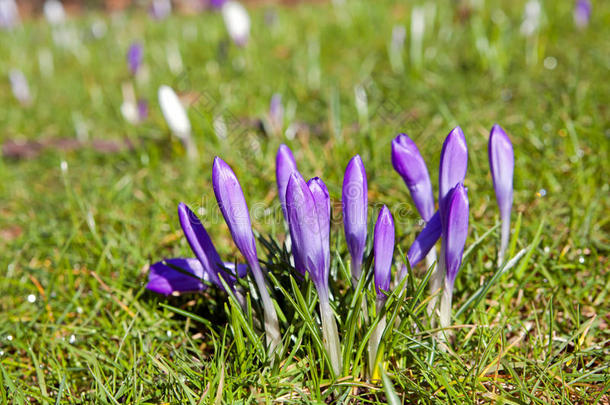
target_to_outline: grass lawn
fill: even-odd
[[[175,15],[158,22],[139,12],[122,15],[87,14],[69,19],[66,26],[78,38],[64,47],[54,44],[51,27],[42,19],[28,20],[16,30],[0,33],[0,142],[24,146],[33,156],[4,156],[0,162],[0,395],[3,403],[318,403],[323,402],[386,403],[394,392],[402,403],[610,404],[610,183],[610,84],[610,2],[595,1],[590,25],[579,31],[572,21],[572,2],[543,1],[539,28],[530,37],[520,33],[525,2],[418,2],[426,20],[421,48],[410,32],[412,4],[348,0],[343,3],[251,8],[252,38],[244,49],[229,42],[220,14]],[[390,163],[390,142],[398,132],[406,132],[417,142],[436,188],[441,145],[449,130],[460,124],[470,149],[466,182],[470,201],[470,228],[464,261],[456,282],[453,307],[454,338],[448,351],[440,350],[425,313],[427,271],[422,264],[412,270],[405,300],[397,300],[387,311],[402,320],[385,334],[385,383],[368,378],[365,346],[368,331],[355,298],[374,300],[369,260],[359,297],[349,285],[349,261],[340,216],[342,175],[351,156],[361,154],[368,176],[371,228],[382,203],[389,205],[396,223],[396,261],[401,260],[422,227],[406,187]],[[276,362],[264,355],[263,335],[250,313],[241,318],[225,293],[212,288],[201,294],[165,298],[145,290],[149,265],[165,257],[192,256],[175,214],[180,200],[196,209],[223,259],[242,262],[214,199],[211,175],[213,157],[219,155],[233,167],[244,189],[259,240],[258,251],[279,309],[285,351]],[[334,380],[318,343],[316,296],[310,282],[291,284],[283,243],[285,232],[275,185],[275,154],[281,142],[291,146],[302,174],[324,178],[333,203],[331,289],[344,351],[343,377]],[[504,126],[516,150],[511,257],[523,248],[527,252],[509,272],[498,273],[499,218],[487,157],[488,132],[495,122]],[[200,158],[189,161],[180,143],[171,137],[155,96],[162,83],[177,89],[187,107]],[[149,100],[150,117],[138,126],[127,123],[120,113],[122,83],[133,82],[137,97]],[[266,117],[272,94],[282,93],[287,134],[263,132],[258,119]],[[33,105],[22,108],[11,94],[7,73],[14,67],[23,70],[33,94]],[[144,70],[134,81],[125,64],[126,50],[134,39],[144,44]],[[405,45],[391,64],[389,53],[393,27],[399,23],[407,28]],[[357,109],[355,94],[367,94],[367,113]],[[218,136],[222,121],[228,130],[225,137]]]

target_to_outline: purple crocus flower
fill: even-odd
[[[127,54],[127,58],[128,66],[132,75],[136,75],[142,63],[143,57],[143,46],[139,42],[135,42],[130,45]]]
[[[439,206],[441,223],[444,223],[444,213],[447,213],[446,206],[448,202],[447,197],[450,191],[459,183],[463,183],[466,174],[467,166],[467,147],[464,134],[459,126],[451,131],[446,138],[442,147],[439,170]]]
[[[373,245],[374,253],[374,279],[377,296],[377,300],[385,302],[387,297],[386,292],[390,289],[391,273],[391,268],[394,249],[395,237],[395,229],[392,214],[385,204],[379,214],[374,231],[374,241]]]
[[[143,99],[139,99],[137,103],[138,116],[140,123],[148,118],[148,104],[147,100]]]
[[[197,292],[205,290],[208,286],[201,280],[210,281],[209,276],[198,259],[194,258],[171,258],[155,263],[151,265],[149,273],[149,280],[146,288],[151,291],[165,295],[169,295],[175,292],[185,293],[192,292]],[[182,271],[176,270],[181,269]]]
[[[347,245],[352,259],[352,280],[354,287],[360,278],[363,256],[366,244],[367,230],[367,218],[368,190],[366,172],[360,156],[356,155],[349,162],[345,172],[342,190],[342,201],[344,228]]]
[[[497,123],[491,129],[488,147],[488,153],[489,161],[497,202],[499,207],[502,224],[501,237],[501,245],[499,253],[499,263],[503,262],[505,252],[508,246],[510,231],[510,220],[513,198],[514,153],[511,141],[503,129]]]
[[[392,163],[394,168],[401,176],[409,189],[411,195],[420,215],[424,221],[428,222],[434,213],[435,209],[434,198],[430,179],[427,167],[415,143],[405,134],[401,132],[392,142]]]
[[[278,149],[276,157],[276,179],[278,191],[278,195],[284,217],[287,221],[286,204],[286,188],[292,172],[297,171],[297,165],[291,150],[288,146],[282,144]]]
[[[289,225],[293,246],[293,252],[298,250],[298,255],[310,276],[318,293],[322,326],[323,339],[335,377],[339,375],[341,370],[341,354],[336,322],[329,300],[329,288],[328,284],[329,268],[329,252],[325,247],[330,239],[328,235],[330,224],[330,202],[326,188],[323,182],[317,178],[311,179],[309,186],[297,170],[291,174],[286,191],[286,205]]]
[[[215,157],[213,167],[212,178],[214,191],[219,207],[228,226],[235,243],[249,265],[259,290],[265,314],[265,327],[270,353],[278,346],[281,340],[277,315],[270,296],[267,290],[263,274],[258,261],[256,245],[246,201],[240,184],[232,169],[221,158]]]
[[[437,211],[430,219],[427,223],[424,228],[416,238],[409,250],[407,257],[412,268],[423,259],[434,246],[440,237],[441,237],[442,231],[439,212]]]
[[[210,6],[216,9],[220,9],[224,4],[228,0],[210,0],[209,2]]]
[[[583,28],[588,26],[590,19],[592,11],[592,6],[590,0],[576,0],[574,9],[573,14],[574,24],[579,28]]]
[[[461,182],[449,193],[445,216],[446,220],[443,229],[445,247],[444,251],[445,255],[444,259],[446,266],[446,274],[440,313],[440,324],[444,329],[450,325],[452,295],[455,280],[460,268],[465,244],[468,232],[469,212],[469,203],[466,189]]]

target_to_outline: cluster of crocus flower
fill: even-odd
[[[235,174],[225,162],[217,157],[214,161],[212,177],[216,199],[236,245],[248,264],[234,266],[222,261],[205,229],[195,214],[182,202],[178,208],[180,223],[195,258],[166,259],[151,266],[148,289],[164,294],[204,290],[210,284],[229,289],[243,305],[244,299],[236,280],[245,276],[247,269],[251,270],[262,303],[265,329],[270,353],[281,344],[281,338],[278,318],[259,261],[248,208],[243,192]],[[443,289],[440,312],[440,324],[444,329],[449,326],[454,283],[460,268],[468,231],[469,205],[467,190],[464,185],[467,163],[466,140],[461,129],[456,126],[445,139],[441,153],[439,172],[439,207],[436,211],[431,182],[426,165],[415,143],[405,134],[399,134],[392,143],[392,163],[397,172],[403,177],[425,225],[406,255],[410,265],[414,266],[431,251],[438,240],[442,240],[440,260],[434,271],[430,288],[435,297],[439,289]],[[289,232],[287,240],[298,279],[310,278],[317,292],[323,341],[333,373],[337,377],[341,373],[342,355],[336,319],[330,301],[333,295],[329,287],[330,259],[331,203],[327,186],[318,176],[306,181],[298,169],[293,153],[286,145],[280,145],[276,157],[276,177],[279,199]],[[351,259],[351,281],[355,287],[361,280],[368,234],[368,193],[367,176],[361,157],[357,154],[347,163],[342,190],[342,208],[346,243]],[[513,155],[511,143],[506,134],[497,124],[493,126],[489,142],[489,156],[493,180],[503,223],[500,257],[504,254],[508,235],[512,197]],[[389,208],[384,205],[378,215],[373,232],[374,285],[376,314],[382,315],[391,290],[392,268],[395,246],[395,224]],[[369,363],[373,376],[379,359],[378,348],[386,326],[385,317],[381,317],[369,338]],[[396,286],[406,274],[406,269],[397,274]]]

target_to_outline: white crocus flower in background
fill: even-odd
[[[525,4],[524,19],[520,28],[521,33],[526,36],[531,36],[539,29],[542,9],[539,0],[530,0]]]
[[[48,0],[44,2],[43,11],[46,19],[50,24],[55,25],[62,24],[65,20],[65,11],[63,6],[61,2],[57,0]]]
[[[245,46],[249,38],[250,32],[250,18],[247,11],[242,4],[236,1],[227,1],[222,5],[221,12],[229,35],[236,44],[240,46]]]
[[[166,121],[172,133],[181,140],[187,151],[188,158],[193,158],[197,156],[197,152],[195,146],[191,133],[191,125],[184,107],[176,94],[172,88],[163,84],[158,91],[158,97],[161,110]]]
[[[9,73],[9,79],[11,86],[12,91],[15,98],[19,101],[21,105],[26,106],[31,105],[32,99],[29,87],[27,80],[25,76],[21,71],[16,69],[12,69]]]
[[[15,0],[0,0],[0,28],[5,28],[9,29],[15,27],[20,22],[19,13]]]

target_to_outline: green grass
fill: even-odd
[[[7,403],[229,403],[318,402],[340,399],[365,403],[384,402],[395,394],[402,403],[608,403],[610,396],[610,268],[609,111],[609,3],[595,2],[591,26],[581,32],[572,27],[571,2],[543,2],[544,18],[540,32],[528,40],[519,33],[524,3],[488,2],[479,10],[445,0],[436,5],[434,23],[426,28],[422,66],[414,65],[407,34],[403,72],[393,72],[386,49],[394,23],[409,26],[411,7],[354,0],[336,8],[328,4],[252,9],[253,39],[244,50],[228,44],[220,15],[176,16],[157,24],[140,14],[122,16],[88,15],[70,20],[69,25],[85,36],[78,53],[53,46],[49,27],[38,19],[13,32],[0,32],[0,77],[16,66],[24,71],[36,96],[33,106],[23,109],[12,97],[7,80],[0,81],[0,140],[75,137],[74,121],[84,120],[91,139],[130,140],[135,149],[106,155],[93,149],[47,150],[34,159],[0,159],[0,398]],[[198,208],[223,259],[242,260],[216,207],[211,186],[211,159],[219,154],[236,170],[253,213],[254,227],[266,241],[284,239],[275,190],[274,157],[279,143],[289,143],[305,176],[320,175],[328,185],[338,217],[343,171],[350,157],[360,152],[368,172],[372,219],[383,202],[395,215],[399,248],[405,253],[421,227],[406,188],[390,164],[390,142],[397,132],[407,132],[416,140],[436,183],[440,147],[445,135],[457,124],[464,128],[469,148],[468,186],[471,208],[470,249],[457,280],[454,296],[455,339],[450,352],[439,351],[420,305],[427,296],[425,268],[416,268],[406,296],[388,309],[403,321],[384,338],[388,354],[383,383],[366,381],[366,350],[359,356],[368,328],[358,326],[359,306],[347,283],[347,256],[340,221],[333,224],[333,294],[346,356],[345,376],[334,382],[315,338],[317,309],[311,284],[290,283],[285,258],[275,247],[259,243],[259,255],[273,273],[274,293],[286,318],[281,321],[287,348],[281,362],[269,362],[256,346],[262,344],[250,313],[240,321],[226,295],[212,289],[202,295],[164,298],[145,291],[148,264],[165,257],[191,255],[177,222],[176,207],[180,200]],[[501,275],[494,266],[500,230],[475,242],[497,223],[498,215],[487,160],[487,133],[495,121],[503,125],[513,140],[516,162],[513,225],[522,217],[513,251],[529,249],[516,267]],[[155,99],[160,84],[170,84],[193,100],[189,110],[201,159],[188,163],[179,144],[170,137]],[[121,83],[130,80],[123,56],[132,39],[143,39],[149,80],[136,83],[136,92],[151,101],[151,119],[139,126],[128,125],[120,115]],[[290,120],[304,127],[295,139],[261,133],[254,120],[265,115],[272,93],[282,92]],[[171,74],[164,54],[170,41],[181,50],[184,72]],[[369,120],[359,119],[354,103],[354,86],[362,85],[368,93]],[[41,75],[37,55],[45,48],[53,53],[55,72],[51,78]],[[231,131],[227,140],[219,140],[213,132],[213,117],[222,115]],[[92,22],[102,19],[107,25],[106,37],[95,41],[88,33]],[[266,10],[277,10],[277,23],[271,28],[263,23]],[[372,287],[368,278],[360,287],[366,292]]]

